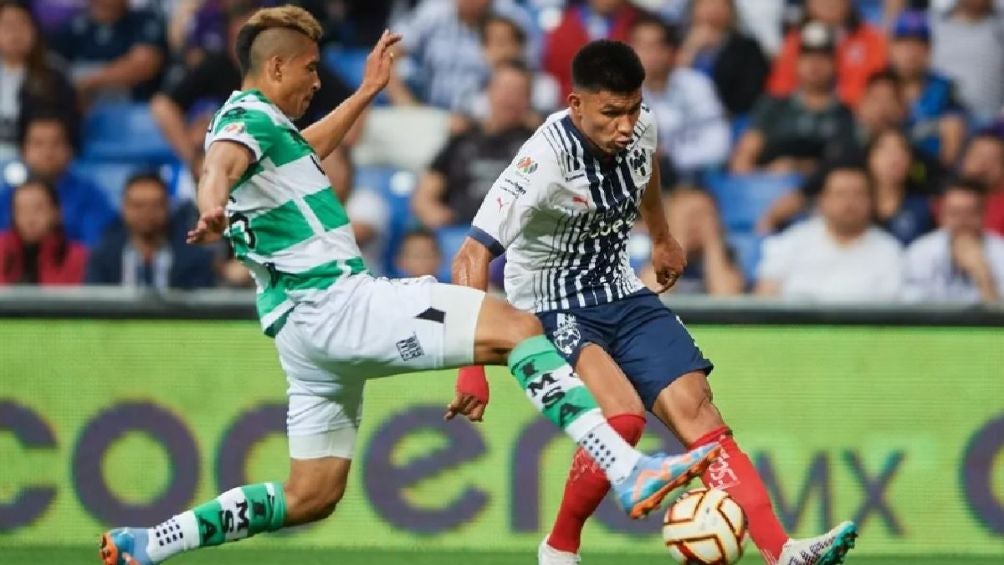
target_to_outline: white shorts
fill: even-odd
[[[329,456],[351,458],[356,432],[360,423],[365,380],[403,373],[468,365],[473,362],[477,319],[485,294],[477,289],[439,283],[432,277],[396,280],[359,275],[345,278],[324,291],[298,302],[275,340],[281,364],[287,376],[289,403],[287,422],[291,457],[301,460]]]

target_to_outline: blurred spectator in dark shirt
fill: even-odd
[[[706,169],[723,164],[728,158],[731,142],[731,131],[711,80],[699,72],[687,67],[676,67],[677,33],[673,27],[654,17],[643,16],[633,24],[629,42],[637,53],[645,70],[645,81],[642,89],[644,100],[654,113],[658,127],[659,148],[671,161],[671,170],[663,170],[663,179],[673,175],[678,179],[693,179]]]
[[[425,229],[416,229],[404,235],[395,258],[395,267],[400,277],[410,277],[435,276],[439,271],[443,259],[435,233]]]
[[[695,0],[692,6],[689,27],[678,54],[679,65],[692,67],[709,75],[714,82],[719,97],[731,116],[747,114],[764,90],[765,82],[769,72],[769,63],[758,42],[740,32],[737,27],[737,15],[733,0]]]
[[[816,169],[822,160],[834,158],[845,153],[855,142],[853,117],[849,109],[838,100],[833,91],[835,39],[831,30],[821,23],[811,23],[804,26],[801,35],[798,63],[798,90],[784,98],[765,97],[754,107],[749,128],[740,139],[731,162],[732,170],[737,173],[749,173],[760,166],[776,172],[801,172],[807,174]]]
[[[899,297],[902,285],[902,250],[898,240],[872,224],[873,201],[868,173],[863,169],[847,166],[833,169],[827,176],[819,201],[819,216],[800,223],[764,241],[762,259],[758,268],[757,294],[764,296],[778,296],[790,299],[830,302],[853,301],[890,301]]]
[[[867,166],[874,188],[876,221],[905,246],[934,228],[932,201],[935,187],[921,182],[913,176],[924,164],[915,160],[912,148],[906,136],[900,130],[890,129],[880,133],[872,140],[867,153]]]
[[[59,205],[55,190],[44,182],[32,180],[15,189],[12,196],[12,230],[0,232],[0,284],[75,285],[83,281],[87,257],[87,251],[82,245],[69,241],[62,230]]]
[[[185,72],[179,81],[165,91],[157,93],[151,101],[151,110],[167,140],[181,160],[190,164],[193,155],[203,142],[206,125],[196,119],[206,117],[205,108],[217,109],[241,84],[241,75],[234,47],[237,34],[256,9],[252,2],[236,2],[229,15],[227,49],[222,52],[207,54],[197,66]],[[294,123],[299,127],[306,127],[333,109],[353,92],[335,75],[322,65],[317,70],[322,85],[313,98],[305,115]],[[351,168],[346,147],[342,147],[323,163],[334,186],[344,190],[350,182]]]
[[[483,56],[491,70],[501,64],[513,61],[525,61],[527,49],[527,34],[512,20],[499,16],[490,16],[484,23],[481,33]],[[543,117],[558,109],[562,104],[560,97],[560,88],[555,78],[545,71],[535,71],[532,76],[531,103],[534,114],[530,116],[533,124],[539,123]],[[463,114],[475,119],[482,120],[487,117],[489,109],[487,83],[477,92],[471,94],[462,104],[460,110]]]
[[[932,15],[932,68],[953,80],[958,87],[959,97],[973,116],[979,122],[989,122],[999,113],[1004,105],[1004,14],[994,10],[993,0],[958,0],[950,12],[944,15]]]
[[[413,210],[424,227],[433,228],[454,224],[467,224],[472,220],[491,186],[514,157],[521,146],[534,132],[526,126],[526,116],[530,109],[530,72],[519,63],[507,63],[496,68],[489,86],[490,114],[486,120],[464,133],[451,137],[421,178],[412,202]]]
[[[915,241],[907,251],[904,297],[908,300],[974,302],[992,303],[1000,301],[1004,295],[1004,238],[984,230],[982,223],[985,201],[982,184],[978,181],[958,180],[947,186],[940,207],[940,229]]]
[[[413,104],[419,102],[450,110],[461,110],[465,98],[479,89],[491,72],[482,54],[480,33],[485,21],[492,15],[499,15],[516,22],[528,33],[533,24],[528,14],[512,0],[443,0],[421,3],[397,31],[402,34],[401,51],[406,54],[388,88],[388,95],[395,104]],[[536,51],[532,46],[528,51]]]
[[[836,66],[837,88],[840,99],[850,106],[855,106],[859,100],[871,75],[885,67],[887,63],[888,48],[886,39],[882,32],[861,19],[851,0],[805,0],[805,22],[815,21],[829,26],[837,36]],[[789,33],[776,60],[768,85],[770,92],[775,95],[786,95],[798,88],[799,32],[795,30]]]
[[[638,16],[638,10],[625,0],[587,0],[581,4],[571,5],[566,8],[558,25],[546,36],[543,53],[543,68],[556,78],[560,82],[562,98],[567,97],[572,88],[571,63],[578,50],[588,42],[599,39],[606,39],[627,41],[631,25]]]
[[[694,190],[680,190],[673,193],[667,204],[668,223],[675,239],[679,242],[686,254],[687,264],[683,274],[671,290],[678,294],[706,294],[714,296],[728,296],[742,294],[745,284],[743,273],[736,265],[733,251],[726,244],[723,227],[713,198],[705,192]],[[642,273],[642,280],[648,284],[656,279],[649,265]]]
[[[22,2],[14,0],[0,0],[0,161],[16,157],[18,130],[22,120],[36,112],[61,112],[70,126],[74,140],[77,129],[76,101],[73,90],[66,78],[50,65],[44,41],[32,14]]]
[[[855,110],[855,117],[857,125],[857,137],[862,146],[870,141],[875,134],[890,128],[900,128],[904,126],[907,114],[907,108],[903,96],[902,86],[898,76],[890,70],[884,70],[871,77],[860,101]]]
[[[108,226],[115,222],[117,214],[101,189],[74,174],[69,168],[74,155],[68,127],[61,117],[45,114],[40,114],[30,118],[23,126],[21,136],[21,155],[24,177],[39,179],[54,186],[62,206],[63,219],[62,224],[67,237],[90,247],[97,243]],[[10,224],[9,187],[0,191],[0,229],[6,229]],[[8,184],[20,184],[16,181]]]
[[[71,77],[81,98],[87,102],[114,100],[147,100],[153,93],[165,61],[166,49],[163,24],[153,13],[130,10],[127,0],[88,0],[88,11],[73,18],[54,43],[54,47],[69,65]]]
[[[966,133],[965,112],[955,95],[955,88],[951,80],[930,70],[930,35],[925,12],[908,11],[901,14],[896,21],[892,32],[893,38],[890,55],[892,67],[902,81],[904,97],[909,109],[907,127],[912,143],[929,155],[940,160],[947,167],[953,166],[959,156]]]
[[[992,131],[985,131],[978,134],[968,143],[960,168],[961,174],[982,183],[986,189],[985,210],[986,208],[985,226],[989,229],[1004,236],[1004,138],[1001,133],[996,133]]]
[[[171,288],[189,289],[214,286],[213,253],[205,248],[187,245],[179,235],[182,231],[171,228],[167,188],[157,174],[139,173],[128,180],[124,189],[122,209],[124,228],[111,230],[92,253],[87,268],[86,283],[91,284],[118,285],[129,287],[147,287],[161,291]]]

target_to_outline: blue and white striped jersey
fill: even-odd
[[[639,206],[653,171],[653,156],[657,147],[657,128],[652,111],[644,104],[630,145],[613,159],[603,161],[588,150],[582,134],[574,127],[568,109],[552,114],[526,143],[489,191],[472,224],[470,235],[485,245],[497,256],[506,251],[505,285],[509,301],[520,309],[538,312],[586,307],[619,300],[645,287],[630,266],[627,250],[629,236],[640,213]]]

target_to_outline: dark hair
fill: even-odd
[[[251,52],[255,40],[260,33],[269,29],[286,29],[303,34],[316,43],[323,33],[321,26],[311,14],[302,8],[291,4],[282,6],[258,9],[239,30],[235,43],[235,48],[242,76],[246,76],[252,69]]]
[[[948,179],[944,184],[942,190],[943,195],[951,191],[955,191],[966,192],[975,195],[982,200],[986,196],[987,188],[984,183],[975,178],[963,177],[954,177]]]
[[[525,46],[527,38],[526,33],[514,20],[498,15],[491,15],[482,22],[479,30],[480,40],[484,44],[487,34],[487,29],[491,24],[496,23],[507,25],[516,37],[517,41],[521,46]]]
[[[166,197],[168,194],[168,188],[161,175],[153,171],[145,170],[141,170],[130,175],[127,179],[124,186],[123,196],[135,185],[142,182],[151,182],[157,184],[162,190]]]
[[[36,97],[51,101],[55,94],[52,90],[54,86],[52,70],[48,58],[48,53],[41,28],[34,14],[28,5],[19,0],[0,0],[0,12],[10,9],[22,10],[29,20],[29,24],[34,34],[34,41],[27,56],[26,67],[25,89]]]
[[[74,146],[73,132],[71,125],[66,116],[53,109],[54,110],[41,110],[30,115],[19,121],[18,130],[18,145],[23,148],[27,139],[28,133],[32,125],[42,122],[55,122],[61,127],[67,144]]]
[[[57,264],[62,265],[66,258],[68,250],[68,242],[62,224],[60,215],[61,211],[60,201],[57,192],[52,184],[36,177],[31,177],[11,191],[10,202],[10,219],[11,231],[20,242],[20,235],[17,231],[17,217],[14,202],[17,194],[31,187],[41,188],[43,193],[57,212],[57,222],[53,231],[57,237],[58,242],[55,249],[54,257]],[[23,254],[23,245],[21,250],[3,257],[3,263],[0,267],[9,278],[13,270],[24,261]]]
[[[592,92],[607,91],[619,94],[631,93],[640,89],[645,78],[645,72],[637,55],[628,45],[620,41],[598,40],[589,43],[580,49],[572,61],[572,77],[575,88]]]
[[[505,59],[496,64],[493,70],[493,74],[499,70],[504,69],[513,70],[532,78],[532,73],[529,66],[523,61],[519,59]]]
[[[632,34],[638,29],[642,27],[655,27],[662,33],[662,42],[668,46],[677,47],[680,45],[680,36],[677,27],[651,14],[644,13],[634,21],[630,27],[630,33]]]
[[[439,248],[439,242],[435,233],[427,228],[421,227],[416,227],[406,232],[402,237],[400,246],[402,249],[404,244],[408,239],[423,238],[430,239],[434,244],[437,250],[441,252]]]
[[[891,68],[887,67],[870,75],[867,81],[867,87],[870,88],[879,83],[892,83],[897,89],[902,85],[902,81],[898,74],[894,72]]]

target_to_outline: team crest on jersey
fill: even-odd
[[[523,174],[527,175],[531,174],[536,171],[539,165],[528,156],[523,156],[516,164],[516,169]]]
[[[234,122],[227,125],[222,129],[221,133],[228,135],[238,135],[243,134],[246,130],[245,124],[242,122]]]
[[[557,324],[552,336],[552,340],[554,344],[560,351],[566,355],[571,355],[575,350],[581,341],[581,334],[579,330],[576,317],[571,314],[559,313],[557,316]]]

